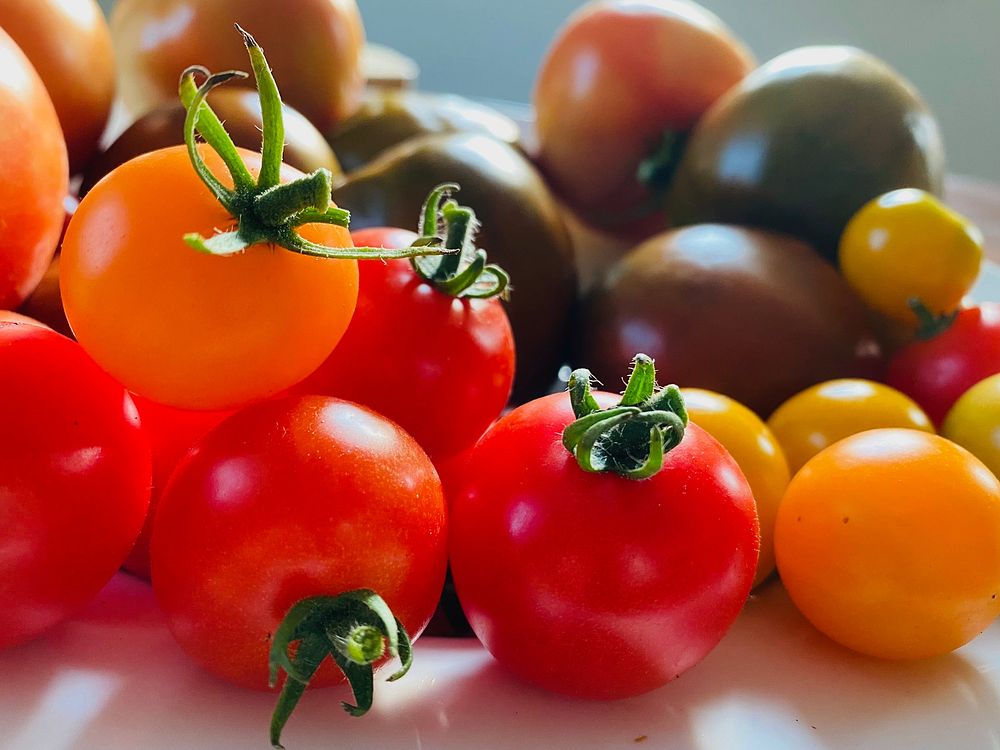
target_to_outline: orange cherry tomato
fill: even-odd
[[[37,71],[50,95],[66,140],[71,170],[74,174],[81,170],[96,149],[106,126],[115,92],[115,72],[114,55],[110,31],[101,8],[95,0],[3,0],[0,4],[0,24],[16,41]]]
[[[66,315],[78,340],[97,363],[133,391],[153,401],[182,408],[229,409],[280,392],[307,376],[328,356],[347,327],[356,304],[358,277],[357,261],[309,257],[264,244],[255,245],[238,254],[224,257],[198,253],[181,239],[193,231],[207,237],[233,224],[233,220],[199,179],[183,146],[148,153],[124,164],[98,183],[83,199],[68,227],[61,255],[60,280]],[[305,239],[337,247],[352,247],[348,230],[326,224],[300,227]],[[218,156],[205,146],[200,151],[212,171],[227,186],[233,185]],[[241,155],[252,175],[259,172],[260,155],[241,150]],[[290,167],[282,166],[283,182],[303,175]]]
[[[931,420],[912,399],[893,388],[876,382],[862,379],[837,379],[818,384],[795,395],[780,406],[768,420],[768,425],[782,447],[793,474],[820,451],[842,439],[867,430],[882,428],[904,428],[934,432]]]
[[[762,420],[747,407],[728,397],[711,391],[693,388],[683,388],[682,393],[689,418],[720,442],[737,462],[752,490],[758,513],[761,540],[758,564],[753,586],[761,584],[775,569],[773,542],[774,523],[780,501],[790,480],[789,468],[781,447],[772,432]]]
[[[882,658],[913,659],[948,653],[980,634],[1000,613],[1000,483],[978,459],[961,447],[941,437],[916,430],[882,429],[855,435],[837,443],[815,456],[793,479],[779,509],[775,531],[775,547],[779,573],[791,597],[803,614],[822,632],[851,649]]]
[[[0,27],[0,157],[3,167],[0,177],[0,309],[15,309],[34,289],[44,274],[55,252],[62,227],[64,211],[63,202],[68,186],[68,165],[65,141],[51,100],[40,78],[21,50]]]

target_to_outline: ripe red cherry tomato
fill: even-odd
[[[123,562],[140,530],[149,500],[150,454],[134,407],[125,390],[91,361],[78,344],[40,325],[0,322],[0,648],[28,640],[74,612],[102,588]]]
[[[428,458],[415,441],[396,425],[369,410],[338,399],[308,396],[261,403],[241,410],[210,432],[177,468],[161,498],[154,526],[151,550],[153,586],[170,628],[183,649],[207,670],[229,681],[258,689],[268,686],[268,649],[273,634],[290,608],[304,598],[370,588],[381,595],[414,638],[428,623],[442,588],[447,560],[446,515],[440,482]],[[320,669],[315,685],[336,681],[337,674]]]
[[[509,397],[514,375],[514,340],[509,321],[499,300],[456,297],[439,290],[416,274],[409,260],[360,263],[358,308],[345,335],[331,356],[298,390],[337,396],[365,405],[397,422],[409,432],[435,461],[470,447],[501,412]],[[378,247],[408,247],[419,235],[402,229],[384,228],[362,230],[353,234],[355,245]]]
[[[159,499],[173,470],[189,451],[210,431],[233,412],[227,411],[206,411],[178,409],[153,402],[133,394],[132,397],[141,419],[142,426],[150,445],[152,456],[152,490],[148,512],[141,532],[123,567],[135,575],[148,580],[150,576],[149,550],[154,518]]]
[[[687,424],[681,443],[666,453],[661,471],[643,480],[584,471],[560,440],[561,433],[575,418],[567,394],[555,394],[524,404],[497,422],[474,447],[462,472],[460,488],[451,498],[451,567],[458,595],[474,631],[494,657],[520,677],[547,690],[578,697],[609,699],[636,695],[663,685],[699,661],[718,643],[742,607],[753,579],[758,556],[758,523],[751,490],[733,459],[717,441],[695,425]],[[610,406],[617,400],[609,394],[595,394],[601,406]]]
[[[926,340],[913,343],[900,350],[891,360],[887,373],[886,382],[915,400],[936,425],[940,426],[948,412],[960,396],[981,380],[1000,372],[1000,302],[985,302],[976,307],[960,310],[952,323],[942,332]]]

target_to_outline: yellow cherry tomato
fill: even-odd
[[[884,194],[862,207],[849,222],[841,238],[839,256],[841,271],[848,282],[871,308],[893,319],[916,326],[918,320],[909,304],[910,299],[918,299],[933,313],[939,314],[956,310],[978,276],[983,255],[983,236],[975,226],[928,193],[917,189],[901,189]]]
[[[778,506],[790,479],[789,469],[783,451],[771,431],[758,416],[745,406],[726,396],[710,391],[685,387],[682,392],[690,419],[720,442],[734,458],[748,481],[756,502],[760,526],[761,543],[758,564],[753,586],[760,585],[774,570],[773,529]]]
[[[775,547],[779,574],[790,596],[802,613],[823,633],[850,649],[882,658],[913,659],[948,653],[980,634],[1000,613],[1000,483],[976,457],[945,438],[913,430],[888,429],[871,431],[847,438],[817,455],[793,479],[779,507],[775,531]]]
[[[995,475],[1000,476],[1000,373],[979,382],[959,398],[949,412],[942,426],[942,434],[970,451],[986,465]]]
[[[844,438],[867,430],[896,427],[935,432],[931,420],[912,399],[891,387],[871,381],[856,379],[838,379],[819,384],[797,394],[780,406],[768,420],[768,425],[781,445],[793,474],[821,450]]]

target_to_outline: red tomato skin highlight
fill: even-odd
[[[737,465],[720,444],[695,425],[689,425],[682,443],[667,455],[663,470],[644,481],[584,472],[560,442],[561,431],[574,419],[567,394],[555,394],[519,407],[498,422],[473,449],[459,481],[460,488],[451,498],[451,566],[458,594],[474,631],[497,660],[527,681],[556,693],[591,699],[615,699],[641,694],[667,683],[698,662],[718,643],[738,614],[750,590],[759,552],[759,527],[751,491]],[[598,394],[602,406],[617,404],[617,397]]]
[[[135,409],[125,390],[92,362],[77,343],[40,325],[0,323],[0,510],[0,649],[29,640],[75,612],[103,587],[121,565],[138,534],[149,502],[150,452]]]
[[[458,299],[438,291],[418,277],[406,259],[383,262],[369,261],[359,263],[359,297],[354,316],[343,338],[325,362],[295,391],[335,396],[368,406],[406,429],[435,461],[469,448],[501,412],[510,396],[515,367],[514,337],[507,316],[499,299]],[[412,231],[394,228],[365,229],[351,235],[356,246],[406,247],[419,237]]]
[[[267,687],[270,638],[291,606],[303,598],[369,588],[380,594],[415,639],[430,620],[442,587],[447,560],[447,516],[440,483],[432,464],[417,443],[396,425],[365,408],[337,399],[306,395],[265,402],[241,410],[210,432],[175,470],[162,497],[156,517],[151,548],[153,587],[173,634],[185,651],[206,670],[228,681],[260,690]],[[311,685],[331,684],[343,678],[329,663],[320,669]]]

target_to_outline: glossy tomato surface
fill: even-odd
[[[985,302],[978,306],[959,311],[953,323],[942,332],[928,340],[915,342],[903,348],[890,360],[886,375],[886,382],[914,399],[932,419],[939,426],[958,398],[979,381],[1000,372],[1000,302]]]
[[[769,427],[747,407],[724,395],[696,388],[683,388],[682,392],[689,419],[719,441],[736,461],[748,482],[753,493],[759,521],[761,542],[757,570],[753,583],[755,587],[765,581],[775,569],[773,538],[774,523],[779,504],[790,480],[789,466],[781,446]]]
[[[176,470],[161,500],[152,538],[152,575],[154,588],[171,630],[183,648],[208,671],[235,683],[258,688],[267,687],[270,638],[291,606],[303,598],[369,588],[381,595],[414,638],[427,625],[441,592],[447,560],[446,511],[439,480],[430,461],[417,443],[397,426],[369,410],[338,399],[303,396],[266,402],[240,411],[207,435]],[[314,684],[336,680],[335,671],[321,672]]]
[[[435,460],[469,448],[499,415],[510,394],[515,367],[514,337],[500,299],[459,299],[443,293],[421,279],[406,259],[385,262],[371,261],[359,263],[360,289],[357,309],[346,334],[331,355],[297,390],[340,397],[368,406],[404,427]],[[352,235],[357,246],[382,247],[408,247],[418,236],[413,232],[392,228],[362,230]]]
[[[495,658],[521,678],[547,690],[578,697],[609,699],[636,695],[659,687],[694,665],[716,645],[737,616],[749,592],[758,559],[758,524],[752,493],[734,460],[714,438],[690,424],[680,445],[668,453],[662,470],[648,480],[628,480],[616,475],[585,473],[561,442],[561,432],[574,418],[567,394],[554,394],[521,406],[497,422],[472,450],[451,503],[451,567],[458,595],[474,631]],[[611,394],[598,394],[602,407],[618,403]]]
[[[53,102],[67,145],[71,172],[75,174],[84,166],[97,147],[108,120],[115,91],[115,72],[114,53],[110,32],[104,14],[96,0],[5,0],[0,5],[0,26],[17,42],[39,74]]]
[[[118,58],[120,91],[124,102],[134,115],[141,115],[161,103],[176,101],[179,76],[189,65],[203,65],[213,72],[247,69],[246,52],[239,34],[232,28],[235,22],[254,35],[268,58],[276,79],[281,82],[282,98],[322,130],[353,113],[362,98],[364,83],[360,59],[365,34],[356,0],[118,0],[111,16],[111,29]]]
[[[30,639],[76,611],[101,589],[121,565],[138,534],[149,501],[150,453],[134,407],[125,390],[93,363],[78,344],[40,325],[0,322],[0,551],[0,649]]]
[[[886,429],[865,432],[840,441],[816,456],[795,476],[779,508],[775,539],[779,574],[794,603],[820,631],[851,649],[882,658],[911,659],[949,653],[978,635],[1000,614],[1000,482],[969,452],[939,436],[911,430]]]
[[[942,435],[967,449],[983,462],[994,474],[1000,477],[1000,373],[984,379],[965,392],[956,402],[949,412],[942,426]]]
[[[357,262],[308,257],[260,243],[232,257],[198,253],[183,242],[184,235],[195,231],[206,237],[233,225],[233,220],[199,180],[183,147],[173,147],[144,155],[121,166],[86,195],[70,223],[61,252],[60,279],[65,312],[78,340],[97,362],[131,390],[154,401],[183,408],[227,409],[281,392],[311,373],[329,354],[346,329],[357,300]],[[331,246],[351,247],[349,232],[333,225],[308,225],[300,229],[305,238]],[[259,169],[260,155],[240,151],[253,174]],[[203,147],[205,161],[221,175],[221,159]],[[302,174],[286,166],[281,177],[286,181]]]
[[[641,162],[652,156],[665,136],[679,138],[689,131],[711,104],[754,68],[752,54],[712,12],[689,0],[599,0],[586,5],[571,17],[548,51],[538,76],[533,98],[537,115],[538,160],[559,194],[576,208],[584,221],[603,226],[632,225],[656,213],[662,226],[666,218],[657,192],[667,185],[646,185],[639,177]]]
[[[63,224],[63,202],[68,188],[68,165],[65,142],[53,104],[41,80],[28,60],[11,38],[0,28],[0,136],[0,155],[4,164],[0,184],[0,309],[15,309],[34,289],[44,274],[55,252]]]

